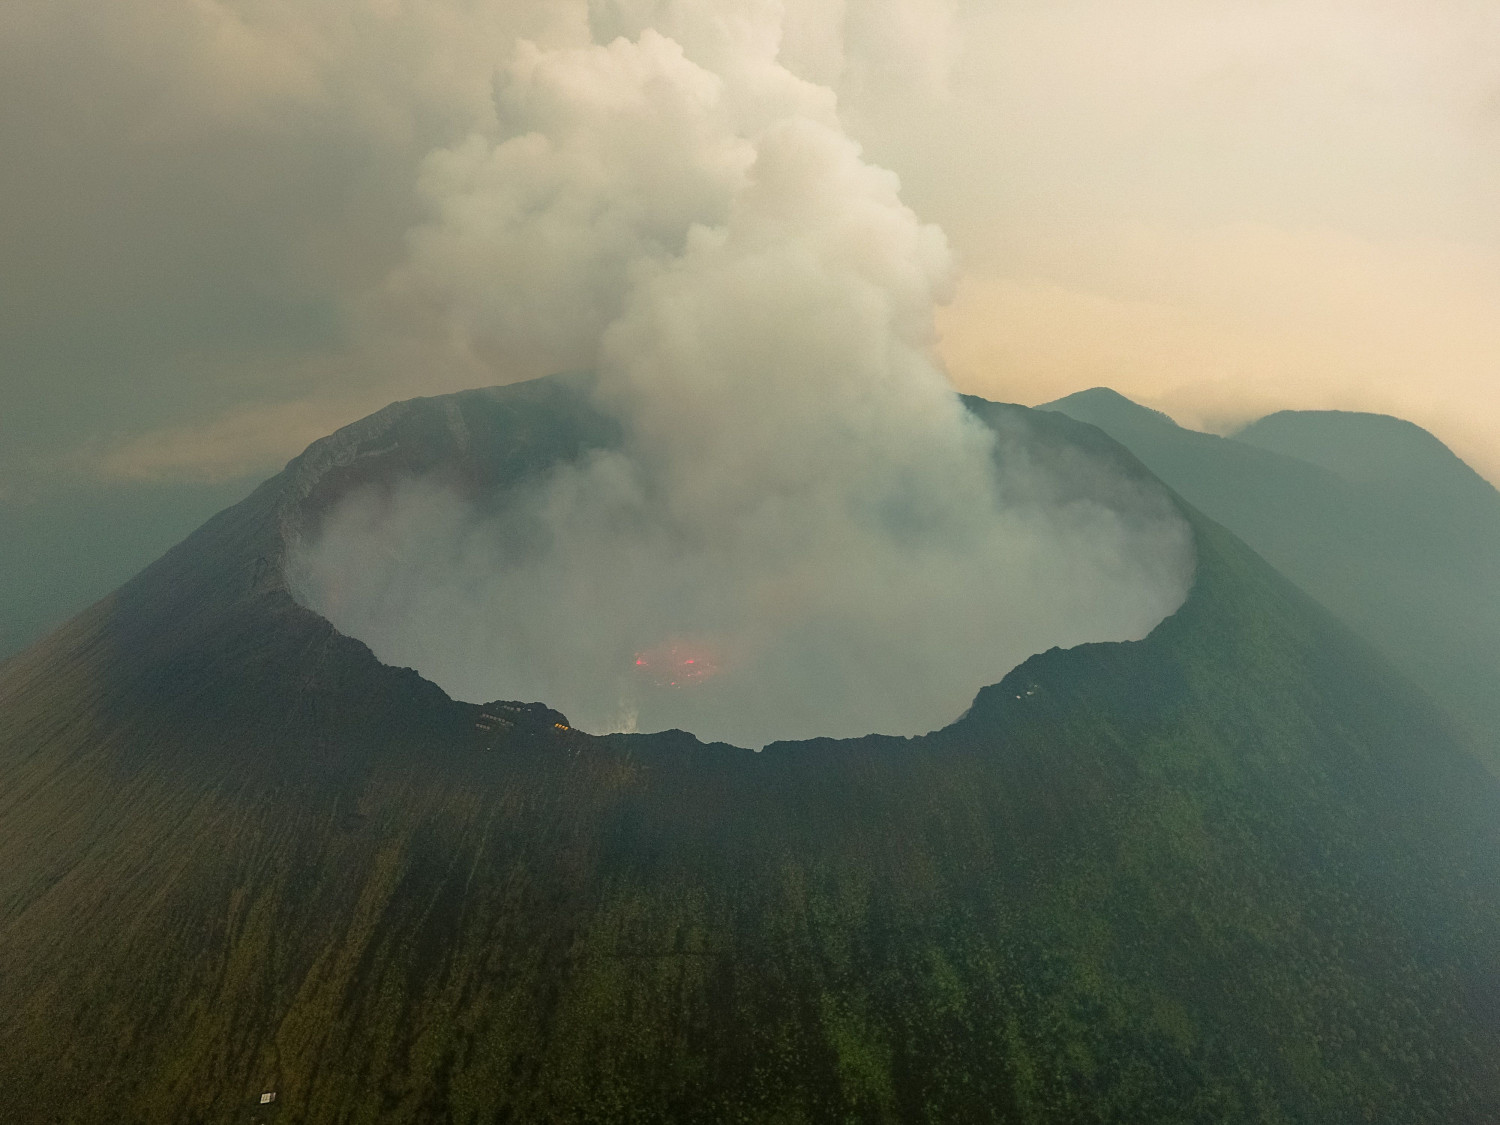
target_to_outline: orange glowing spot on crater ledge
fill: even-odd
[[[720,671],[719,664],[705,645],[696,642],[674,641],[637,653],[633,664],[657,686],[674,688],[689,686],[715,675]]]

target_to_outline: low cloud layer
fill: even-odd
[[[1163,498],[1111,484],[1112,503],[1081,497],[1006,445],[965,412],[933,357],[933,311],[952,275],[946,239],[901,203],[895,176],[867,162],[841,125],[833,91],[793,74],[779,59],[781,21],[773,10],[678,4],[607,43],[549,48],[520,42],[497,85],[495,126],[431,154],[421,179],[430,214],[388,290],[439,309],[448,341],[473,356],[511,356],[531,371],[587,367],[597,372],[596,403],[624,422],[625,445],[560,469],[483,513],[428,480],[349,497],[289,567],[300,596],[389,662],[414,666],[462,699],[544,699],[588,730],[687,728],[702,736],[755,746],[778,737],[922,732],[956,718],[978,688],[1049,645],[1141,636],[1182,600],[1192,569],[1186,529]]]

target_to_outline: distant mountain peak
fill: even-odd
[[[1303,411],[1287,410],[1270,414],[1241,428],[1232,435],[1236,441],[1317,464],[1353,481],[1371,482],[1433,478],[1462,479],[1470,486],[1482,479],[1436,436],[1414,423],[1385,414],[1332,410]]]
[[[1101,386],[1083,390],[1041,405],[1037,409],[1062,413],[1079,420],[1106,428],[1110,425],[1160,426],[1181,429],[1171,417],[1160,411],[1141,405],[1111,388]]]

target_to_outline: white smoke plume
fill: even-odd
[[[1016,453],[995,460],[994,436],[968,415],[932,356],[932,317],[952,269],[944,236],[901,203],[895,175],[868,164],[841,126],[834,94],[783,66],[779,7],[676,4],[594,20],[622,36],[605,43],[547,49],[520,41],[496,88],[496,129],[430,155],[420,186],[434,218],[411,234],[409,259],[389,288],[440,309],[458,346],[527,371],[592,368],[598,404],[625,423],[624,447],[563,467],[488,515],[427,480],[348,498],[289,566],[301,597],[388,662],[413,666],[461,699],[543,699],[589,730],[681,728],[749,746],[784,737],[922,732],[956,718],[980,687],[1050,645],[1140,637],[1183,599],[1192,563],[1186,530],[1162,497],[1137,496],[1124,510],[1089,501],[1050,502],[1047,482]]]

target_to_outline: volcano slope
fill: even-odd
[[[1382,415],[1321,411],[1274,413],[1228,437],[1193,431],[1106,388],[1094,388],[1042,406],[1098,426],[1121,443],[1187,501],[1231,530],[1294,582],[1349,624],[1444,707],[1468,737],[1474,752],[1500,774],[1500,493],[1432,435],[1410,423]]]
[[[461,485],[520,479],[614,436],[570,379],[393,406],[311,447],[282,474],[0,672],[0,1073],[9,1122],[439,1122],[538,1121],[1479,1122],[1500,1120],[1500,797],[1495,780],[1459,747],[1428,699],[1237,540],[1191,510],[1199,567],[1188,601],[1143,641],[1048,651],[985,690],[958,722],[923,738],[775,744],[756,754],[681,734],[587,737],[549,711],[458,704],[410,671],[390,668],[291,599],[280,572],[287,541],[352,482],[399,472],[446,474]],[[1144,470],[1098,430],[1060,416],[972,401],[973,410],[1043,458],[1085,447],[1138,477]]]

